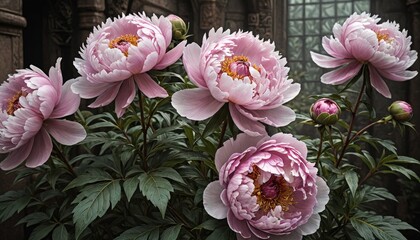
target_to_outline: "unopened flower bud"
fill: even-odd
[[[173,38],[177,40],[184,40],[187,36],[188,28],[186,24],[183,19],[178,16],[171,14],[167,16],[167,18],[172,24],[172,26]]]
[[[310,113],[311,117],[316,123],[324,125],[332,125],[336,123],[339,119],[340,113],[341,115],[341,110],[337,103],[334,101],[330,99],[326,98],[322,98],[313,103],[310,109]]]
[[[411,105],[404,101],[394,101],[388,108],[388,110],[394,120],[401,122],[405,122],[410,120],[411,119],[413,115],[413,111]]]

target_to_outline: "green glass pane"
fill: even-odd
[[[337,3],[337,15],[340,16],[349,16],[353,13],[352,10],[352,4],[351,2],[347,2],[345,3]]]
[[[320,34],[320,20],[306,20],[305,23],[305,34],[310,35],[315,35]]]
[[[293,21],[289,21],[288,32],[289,35],[292,36],[299,36],[303,35],[303,21],[299,20],[295,20]]]
[[[316,3],[320,2],[320,0],[305,0],[305,3]]]
[[[302,62],[298,61],[292,61],[288,63],[289,68],[290,68],[288,76],[296,81],[302,79],[304,75],[303,64]]]
[[[308,18],[319,18],[319,4],[308,4],[310,5],[305,5],[305,17]]]
[[[302,19],[303,17],[303,6],[299,5],[295,5],[297,6],[289,6],[289,19]]]
[[[334,17],[335,15],[335,5],[332,3],[328,4],[324,4],[320,5],[323,7],[321,7],[322,11],[322,16],[323,18],[330,17]]]
[[[303,2],[303,0],[289,0],[289,4],[302,4]]]
[[[370,10],[370,2],[368,1],[356,1],[354,4],[354,11],[358,13],[362,13],[364,11],[369,12]]]
[[[303,53],[302,55],[303,47],[303,42],[301,38],[299,37],[290,37],[288,40],[288,49],[287,53],[289,60],[303,60]]]
[[[322,2],[328,3],[329,2],[335,2],[335,0],[322,0]]]
[[[322,35],[328,35],[326,36],[332,35],[332,31],[333,27],[336,22],[336,20],[334,19],[323,19],[322,22]]]
[[[311,61],[310,52],[310,51],[314,51],[319,53],[321,49],[321,39],[319,36],[315,36],[313,37],[306,37],[305,40],[305,60],[307,61]]]
[[[310,81],[319,81],[321,76],[323,72],[321,68],[312,62],[306,62],[305,67],[305,80]]]

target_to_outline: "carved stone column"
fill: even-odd
[[[6,81],[8,74],[14,73],[16,69],[23,68],[23,47],[22,30],[26,25],[26,21],[24,17],[22,17],[22,0],[2,0],[0,3],[0,44],[1,48],[0,55],[0,82]],[[23,225],[14,226],[17,220],[12,218],[4,223],[0,224],[0,239],[23,239],[24,237]],[[10,190],[13,184],[14,175],[8,174],[0,170],[0,194]]]
[[[212,28],[216,29],[224,26],[225,20],[225,11],[228,0],[199,0],[199,31],[195,40],[197,42],[201,42],[202,36],[206,33]]]
[[[104,15],[105,7],[105,0],[92,0],[88,1],[84,0],[77,0],[77,9],[79,16],[79,35],[78,44],[80,47],[82,43],[84,43],[87,38],[92,31],[94,27],[102,23],[105,19],[105,13]]]

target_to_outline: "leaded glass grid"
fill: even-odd
[[[370,9],[370,0],[355,0],[351,1],[347,0],[288,0],[287,13],[287,58],[290,69],[290,76],[296,81],[301,83],[302,87],[301,95],[305,98],[309,95],[318,94],[325,90],[325,85],[320,83],[320,77],[326,70],[319,67],[310,59],[310,51],[314,51],[320,53],[325,53],[322,48],[321,42],[323,36],[328,36],[332,35],[332,31],[333,25],[337,22],[341,24],[354,12],[360,13],[364,11],[369,13]]]

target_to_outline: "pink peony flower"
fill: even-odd
[[[407,36],[407,30],[400,31],[397,23],[388,21],[379,24],[380,19],[375,15],[371,17],[370,14],[365,13],[359,14],[354,13],[345,21],[343,25],[335,24],[333,28],[333,34],[330,38],[324,37],[322,43],[325,50],[330,56],[322,55],[317,53],[311,52],[312,60],[321,67],[328,68],[332,68],[341,67],[322,75],[321,80],[323,83],[336,85],[345,83],[355,77],[365,63],[368,67],[369,71],[371,85],[381,94],[390,99],[391,94],[383,78],[395,81],[402,81],[409,80],[417,75],[417,71],[410,71],[406,70],[417,60],[417,52],[414,50],[410,50],[411,41],[411,37]]]
[[[284,126],[295,120],[294,110],[282,105],[295,97],[300,92],[300,85],[292,82],[287,76],[289,68],[285,67],[286,62],[275,49],[274,43],[261,40],[248,32],[237,32],[230,34],[229,30],[224,32],[221,28],[216,31],[214,29],[210,30],[208,37],[204,37],[201,47],[194,43],[188,45],[184,51],[183,60],[189,79],[199,88],[182,90],[175,93],[172,98],[172,104],[181,116],[194,120],[204,120],[214,115],[225,103],[229,103],[229,110],[234,122],[239,129],[250,135],[261,135],[266,133],[263,123],[277,127]]]
[[[215,181],[209,184],[204,191],[203,200],[204,207],[208,214],[217,219],[226,218],[231,229],[236,232],[238,239],[264,239],[289,240],[302,239],[302,236],[312,234],[319,228],[320,222],[319,212],[323,211],[329,199],[329,189],[324,180],[316,175],[317,171],[313,164],[306,160],[307,149],[305,144],[288,134],[277,133],[271,137],[251,137],[244,134],[238,135],[236,140],[229,140],[216,152],[215,161],[216,167],[219,172],[219,181]]]
[[[322,98],[320,99],[319,99],[311,105],[310,109],[310,113],[311,117],[316,123],[329,126],[335,124],[339,119],[339,117],[341,113],[341,109],[338,104],[334,101],[330,99],[326,98]]]
[[[52,143],[50,135],[61,144],[68,145],[72,145],[81,141],[86,137],[86,133],[82,125],[78,123],[62,119],[58,119],[72,114],[78,109],[80,102],[79,96],[73,93],[70,88],[73,80],[66,81],[64,85],[61,73],[60,66],[61,59],[59,57],[55,67],[51,67],[48,76],[42,71],[34,66],[29,69],[18,70],[16,74],[10,76],[0,87],[0,153],[8,153],[8,155],[0,164],[0,168],[4,170],[9,170],[15,168],[26,160],[26,166],[33,168],[41,165],[47,161],[52,151]]]
[[[172,64],[181,57],[186,41],[182,42],[168,52],[166,51],[172,40],[172,24],[167,18],[154,16],[150,19],[143,14],[123,16],[113,20],[109,19],[91,33],[87,40],[86,46],[82,48],[80,54],[82,58],[76,58],[74,64],[81,76],[72,87],[73,91],[79,94],[83,98],[97,98],[89,107],[95,108],[107,105],[115,100],[115,110],[118,116],[121,117],[134,98],[136,93],[136,85],[143,94],[150,98],[161,97],[168,97],[167,91],[156,83],[147,72],[153,69],[161,70]]]
[[[388,110],[394,120],[401,122],[405,122],[410,120],[412,118],[413,114],[413,110],[410,104],[404,101],[398,100],[400,101],[394,101],[388,108]]]

